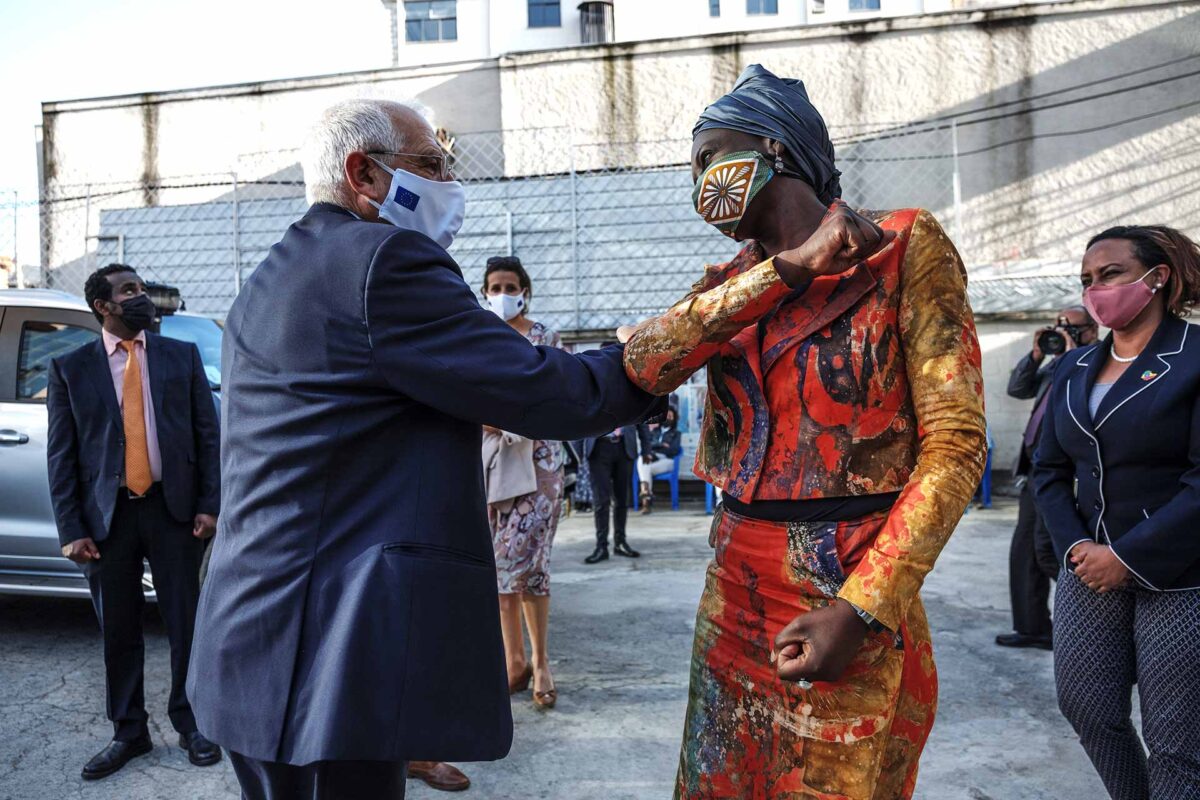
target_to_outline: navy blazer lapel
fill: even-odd
[[[145,347],[152,403],[154,410],[156,428],[160,425],[163,418],[163,400],[166,366],[164,362],[165,352],[161,338],[147,333]]]
[[[1072,374],[1068,376],[1067,396],[1068,410],[1075,423],[1090,437],[1094,436],[1093,422],[1089,409],[1088,398],[1100,370],[1107,358],[1106,343],[1099,343],[1090,347],[1080,355],[1074,365],[1070,367]]]
[[[123,421],[120,408],[112,378],[112,374],[104,341],[102,336],[92,345],[93,353],[86,360],[89,375],[99,395],[109,411],[113,421],[119,431],[123,429]]]
[[[1160,325],[1157,331],[1143,351],[1114,384],[1099,406],[1095,426],[1097,430],[1119,409],[1135,397],[1165,377],[1171,370],[1169,359],[1182,351],[1186,339],[1188,326],[1186,322],[1169,315]]]

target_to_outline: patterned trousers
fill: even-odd
[[[1054,633],[1055,675],[1060,709],[1076,731],[1087,754],[1113,800],[1200,800],[1200,590],[1160,593],[1134,588],[1099,594],[1088,589],[1072,572],[1063,570],[1056,591]],[[1131,721],[1132,687],[1138,685],[1145,750]]]

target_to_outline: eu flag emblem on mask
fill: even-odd
[[[410,211],[415,211],[420,200],[420,196],[402,187],[398,186],[394,198],[396,203]]]

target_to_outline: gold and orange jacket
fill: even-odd
[[[690,294],[661,316],[641,325],[625,347],[626,372],[637,385],[656,394],[670,393],[702,366],[708,369],[707,405],[694,472],[741,502],[812,499],[901,492],[882,531],[838,594],[895,630],[976,489],[987,457],[980,350],[966,291],[966,273],[956,249],[931,213],[917,209],[862,213],[898,235],[888,246],[842,275],[819,277],[797,290],[789,289],[757,243],[750,242],[730,263],[709,268]]]

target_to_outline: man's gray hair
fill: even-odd
[[[350,153],[376,151],[407,152],[406,138],[396,124],[392,114],[401,109],[412,109],[429,121],[428,109],[416,102],[373,99],[352,99],[339,102],[327,109],[310,131],[302,153],[302,163],[308,203],[327,202],[348,207],[350,201],[345,176],[345,160]]]

